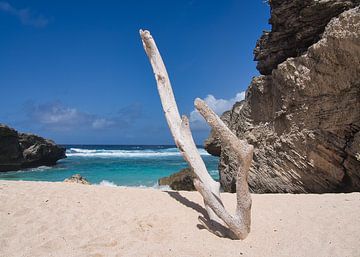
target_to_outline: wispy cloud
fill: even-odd
[[[134,103],[119,109],[116,115],[118,122],[120,122],[127,126],[130,126],[134,121],[139,119],[143,114],[143,109],[141,104],[139,103]]]
[[[26,105],[27,115],[31,123],[35,122],[44,128],[49,130],[60,131],[69,131],[78,128],[86,130],[97,130],[106,129],[114,127],[122,129],[131,127],[134,122],[140,117],[142,112],[141,105],[135,104],[127,106],[121,109],[114,115],[107,117],[100,115],[84,112],[72,107],[66,106],[60,102],[51,102],[42,104],[28,103]]]
[[[43,27],[47,26],[49,22],[49,19],[48,19],[42,15],[37,13],[34,11],[28,8],[24,8],[20,9],[13,6],[9,3],[4,1],[0,1],[0,10],[16,17],[20,20],[22,24],[40,28]]]
[[[216,114],[220,116],[222,114],[226,111],[230,110],[236,102],[238,102],[244,99],[245,97],[245,92],[243,91],[244,92],[237,93],[235,97],[230,99],[218,99],[212,95],[211,94],[206,96],[204,100],[207,104]],[[208,127],[204,119],[197,110],[194,109],[190,114],[190,118],[189,119],[191,123],[191,128],[195,130],[203,130],[208,128]]]
[[[115,121],[104,118],[97,118],[91,122],[91,127],[94,129],[103,129],[111,126],[115,124]]]

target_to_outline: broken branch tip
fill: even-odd
[[[197,106],[202,103],[203,103],[203,100],[199,98],[196,98],[194,101],[194,105]]]
[[[141,29],[140,28],[139,33],[140,35],[143,40],[146,39],[150,38],[151,36],[150,31]]]

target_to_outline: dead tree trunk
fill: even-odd
[[[176,144],[185,159],[193,170],[197,177],[194,184],[197,189],[203,197],[205,206],[211,222],[212,226],[205,225],[210,231],[215,233],[220,236],[227,236],[221,231],[216,229],[216,224],[226,224],[238,239],[244,239],[250,231],[251,215],[251,196],[248,189],[247,179],[253,153],[253,146],[243,140],[239,140],[213,111],[200,99],[195,99],[195,106],[209,124],[218,134],[222,142],[230,147],[238,156],[237,193],[237,206],[235,215],[232,215],[227,212],[220,198],[220,184],[212,179],[208,172],[195,144],[190,130],[188,118],[185,116],[180,116],[166,69],[155,42],[149,31],[140,30],[143,45],[152,66],[156,82],[162,105],[167,122]]]

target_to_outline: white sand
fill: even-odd
[[[201,196],[196,192],[173,192],[173,197],[166,192],[148,189],[117,188],[60,183],[0,181],[0,256],[8,257],[35,256],[57,256],[61,257],[80,256],[292,256],[360,256],[360,193],[312,195],[295,195],[283,194],[253,195],[252,230],[248,238],[243,241],[236,241],[217,237],[206,230],[198,228],[198,214],[203,211]],[[235,208],[235,194],[222,194],[225,205]]]

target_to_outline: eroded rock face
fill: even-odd
[[[158,182],[160,186],[161,185],[166,185],[170,186],[171,189],[176,190],[192,191],[196,190],[193,184],[193,180],[196,176],[194,172],[190,169],[189,168],[185,168],[178,172],[173,174],[168,177],[160,178]]]
[[[298,56],[281,61],[284,57],[279,58],[276,62],[281,62],[276,69],[272,62],[262,64],[270,71],[261,76],[254,78],[247,91],[245,101],[235,105],[229,114],[225,114],[224,120],[239,138],[247,139],[255,148],[253,163],[249,175],[249,184],[251,192],[290,192],[294,193],[311,192],[344,192],[360,190],[360,72],[360,9],[357,7],[343,12],[329,21],[325,28],[324,33],[313,35],[313,41],[317,41]],[[235,178],[236,174],[235,159],[227,148],[221,147],[216,151],[220,152],[220,181],[226,191],[235,191]],[[323,16],[322,12],[336,14],[333,8],[338,5],[341,11],[347,6],[351,6],[359,1],[313,1],[304,1],[308,4],[306,9],[315,8],[319,14],[318,18],[312,16],[316,23]],[[294,5],[289,17],[301,14],[304,10],[300,1],[272,1],[272,20],[276,19],[275,13],[280,15],[280,11],[288,5]],[[207,143],[213,146],[219,145],[216,135],[212,134]],[[331,4],[331,11],[317,8],[320,2],[324,4]],[[268,42],[262,43],[260,49],[264,49],[264,57],[269,49]],[[277,27],[275,31],[281,30],[287,31],[286,27]],[[296,28],[302,30],[301,26],[297,24]],[[295,3],[299,3],[296,9]]]
[[[290,57],[295,57],[306,52],[307,48],[319,40],[326,26],[331,19],[346,10],[354,7],[360,3],[360,0],[325,0],[321,1],[317,0],[271,0],[270,3],[272,10],[269,22],[272,26],[271,32],[265,32],[259,40],[254,51],[255,60],[258,61],[257,68],[262,75],[270,75],[273,70],[281,63]]]
[[[58,160],[61,159],[66,158],[65,152],[65,148],[56,145],[53,141],[31,134],[19,133],[15,130],[3,124],[0,124],[0,172],[3,171],[17,170],[25,168],[41,166],[43,165],[48,166],[55,165]]]

